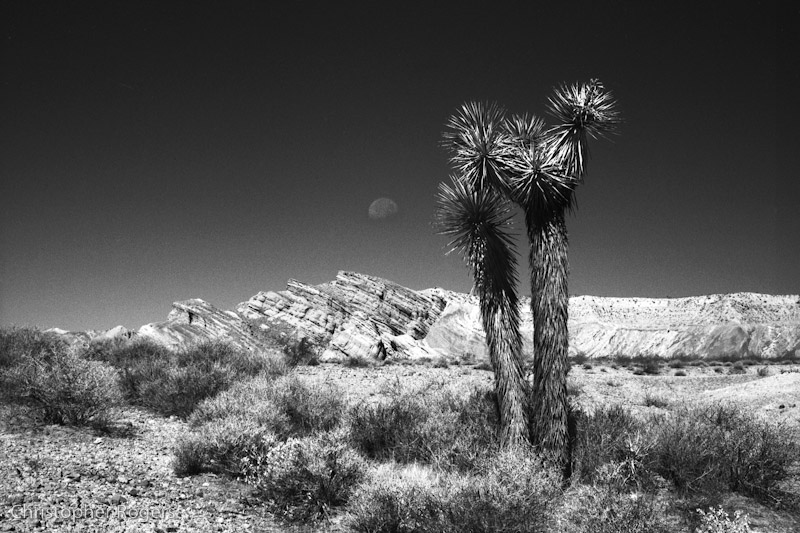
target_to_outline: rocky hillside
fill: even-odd
[[[236,311],[223,311],[200,299],[177,302],[165,322],[149,324],[134,332],[118,327],[106,332],[60,332],[82,341],[112,336],[143,337],[176,347],[201,340],[224,339],[249,350],[260,347],[259,330],[281,322],[325,347],[322,360],[337,360],[349,357],[445,357],[470,361],[483,360],[487,356],[477,303],[473,297],[438,288],[415,291],[376,277],[350,272],[340,272],[334,281],[314,286],[290,279],[286,291],[261,292],[237,306]],[[752,356],[774,358],[800,354],[800,297],[737,293],[683,298],[618,298],[579,296],[570,299],[570,352],[595,357],[618,355],[653,355],[667,358],[677,356],[742,358]],[[526,354],[531,354],[532,321],[527,300],[522,303]]]

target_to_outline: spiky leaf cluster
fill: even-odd
[[[450,251],[458,251],[464,258],[471,270],[478,290],[487,294],[502,294],[516,303],[516,259],[513,253],[513,237],[509,230],[512,224],[511,204],[501,195],[491,188],[474,188],[462,177],[451,176],[451,184],[440,183],[437,201],[436,224],[440,234],[451,236]]]
[[[451,152],[450,162],[460,178],[473,188],[503,187],[503,179],[508,168],[515,158],[516,148],[510,141],[505,125],[505,109],[495,103],[467,102],[447,122],[448,129],[443,133],[443,146]]]
[[[615,100],[599,80],[593,79],[587,84],[561,85],[548,100],[548,111],[559,123],[548,131],[550,157],[554,163],[562,166],[567,174],[580,180],[584,177],[588,155],[587,138],[605,137],[615,131],[620,119]]]

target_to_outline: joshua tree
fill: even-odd
[[[566,469],[569,463],[568,436],[568,407],[566,399],[568,291],[568,247],[565,214],[573,205],[575,187],[583,180],[588,156],[587,139],[610,133],[619,121],[614,100],[598,80],[586,84],[560,87],[549,100],[549,111],[559,122],[545,131],[543,120],[527,115],[506,118],[502,109],[495,105],[466,104],[448,123],[450,130],[445,135],[445,143],[452,151],[451,161],[459,174],[461,182],[475,193],[489,188],[518,204],[523,211],[530,245],[531,307],[534,323],[534,347],[531,427],[533,442],[557,464]],[[511,291],[493,296],[506,296],[516,302],[516,295]],[[503,372],[495,365],[497,382],[504,380]],[[495,267],[485,262],[482,269]],[[504,357],[492,356],[500,363]]]

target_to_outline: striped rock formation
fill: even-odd
[[[286,325],[324,347],[321,360],[341,360],[348,357],[443,357],[468,362],[488,361],[477,301],[474,297],[438,288],[415,291],[380,278],[351,272],[339,272],[334,281],[314,286],[290,279],[286,291],[261,292],[237,306],[236,311],[223,311],[200,299],[176,302],[166,321],[145,325],[135,333],[120,326],[106,332],[68,332],[54,330],[80,342],[119,336],[148,338],[176,348],[203,340],[222,339],[249,350],[258,350],[263,346],[259,329],[268,329],[275,323]],[[800,356],[800,297],[738,293],[682,298],[619,298],[580,296],[571,298],[569,313],[570,353],[597,357],[621,355],[634,356],[731,358]],[[525,354],[531,356],[533,331],[528,299],[521,302]]]

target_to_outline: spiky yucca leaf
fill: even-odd
[[[560,122],[547,132],[549,138],[548,147],[551,160],[564,168],[566,173],[580,180],[584,177],[588,155],[587,138],[605,137],[616,130],[616,126],[620,123],[620,117],[616,107],[616,102],[610,91],[606,91],[600,80],[593,79],[587,84],[561,85],[549,99],[548,106],[550,113]]]
[[[515,151],[505,128],[505,109],[495,103],[469,102],[462,105],[458,112],[450,117],[447,123],[448,130],[443,133],[443,144],[451,153],[450,161],[457,173],[472,189],[483,189],[493,186],[503,189],[503,180],[507,167],[513,160]]]

